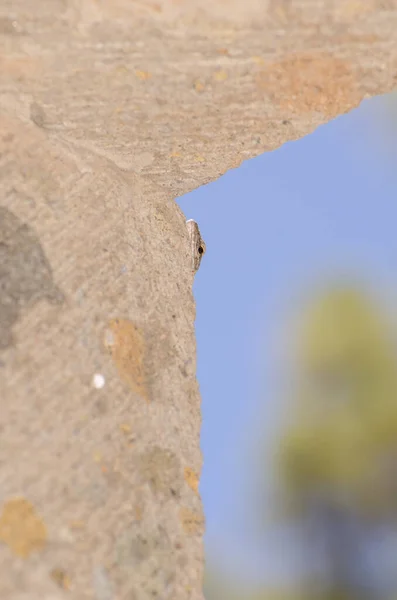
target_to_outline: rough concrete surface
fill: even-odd
[[[391,0],[28,0],[1,0],[0,13],[0,599],[57,600],[63,598],[107,600],[202,600],[204,519],[197,485],[202,462],[199,444],[200,400],[195,374],[193,277],[185,219],[173,198],[214,179],[246,159],[307,134],[327,120],[358,105],[362,98],[392,90],[397,78],[397,1]]]

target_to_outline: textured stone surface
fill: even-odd
[[[3,0],[0,7],[0,368],[0,597],[9,600],[74,598],[105,600],[201,600],[203,514],[197,485],[201,467],[200,441],[200,402],[195,373],[194,307],[190,250],[185,221],[173,198],[216,178],[246,159],[311,132],[316,126],[357,105],[362,98],[392,90],[397,78],[397,2],[393,0],[230,0],[134,0]]]

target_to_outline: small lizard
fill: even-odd
[[[206,250],[206,246],[201,236],[199,228],[197,223],[192,219],[191,219],[186,222],[187,227],[191,245],[192,267],[194,272],[198,271],[201,261],[202,257]]]

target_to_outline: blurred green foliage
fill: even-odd
[[[290,405],[290,422],[280,442],[278,467],[289,508],[303,510],[308,495],[319,490],[323,493],[338,494],[357,510],[379,514],[397,515],[397,487],[395,483],[397,472],[397,385],[396,351],[388,322],[375,305],[358,290],[341,287],[329,291],[315,301],[302,318],[301,335],[297,358],[298,381]]]

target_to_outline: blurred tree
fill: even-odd
[[[397,379],[395,348],[386,319],[382,317],[376,307],[359,290],[339,287],[330,290],[315,301],[301,320],[300,337],[296,359],[297,379],[290,405],[290,420],[279,442],[277,464],[284,508],[291,514],[302,517],[307,546],[322,555],[325,568],[322,580],[323,594],[318,588],[313,596],[326,599],[353,598],[380,598],[363,550],[369,521],[380,523],[397,517]]]
[[[302,541],[302,557],[307,560],[309,577],[303,589],[277,590],[246,591],[207,566],[205,589],[206,600],[388,600],[397,597],[397,555],[391,556],[391,577],[383,567],[386,552],[380,551],[375,566],[368,558],[367,547],[380,525],[390,529],[397,518],[397,378],[395,342],[386,316],[361,290],[344,286],[334,286],[317,297],[300,317],[294,369],[296,375],[288,407],[288,421],[284,425],[277,442],[276,468],[283,518],[293,517]]]

